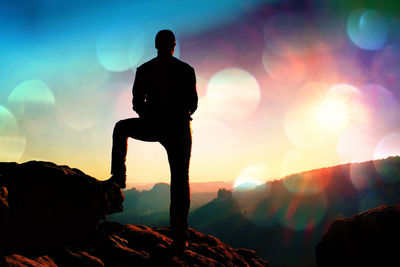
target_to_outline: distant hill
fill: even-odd
[[[232,189],[234,182],[235,181],[227,182],[217,181],[214,181],[210,182],[191,182],[190,185],[192,194],[193,193],[208,193],[212,192],[216,193],[220,188]],[[149,190],[157,183],[127,183],[128,189],[132,189],[134,188],[138,190],[138,191]]]
[[[192,212],[190,216],[190,225],[202,231],[216,236],[225,242],[235,246],[244,246],[255,250],[263,257],[268,259],[272,266],[315,266],[314,248],[332,221],[339,218],[350,217],[368,209],[383,205],[394,205],[400,203],[400,157],[391,157],[386,159],[350,164],[339,165],[290,175],[282,179],[266,183],[252,190],[244,191],[233,191],[230,196],[226,190],[220,191],[218,198]]]
[[[134,188],[124,191],[125,199],[123,206],[123,212],[114,214],[108,217],[112,220],[115,220],[121,223],[127,223],[144,224],[154,226],[162,226],[169,225],[170,188],[169,184],[163,183],[157,183],[149,190],[142,190],[140,191]],[[203,191],[191,193],[191,209],[194,210],[199,207],[214,199],[217,194],[217,190],[208,192],[203,189],[213,188],[214,184],[207,185],[204,183],[202,187]]]

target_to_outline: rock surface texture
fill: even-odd
[[[400,248],[400,205],[394,206],[382,206],[359,214],[350,218],[335,220],[324,235],[322,241],[316,246],[317,267],[338,266],[400,266],[399,252]]]
[[[12,163],[0,163],[0,266],[268,266],[267,262],[256,255],[254,251],[245,249],[235,249],[223,243],[218,239],[190,229],[187,251],[180,255],[176,255],[171,246],[170,229],[166,227],[151,228],[141,225],[125,225],[109,221],[101,221],[110,213],[122,211],[123,193],[114,183],[105,183],[86,175],[79,170],[46,162],[31,161],[22,164]]]

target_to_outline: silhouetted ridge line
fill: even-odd
[[[267,259],[272,266],[315,266],[314,248],[321,239],[323,234],[334,220],[355,215],[366,210],[383,205],[395,205],[400,203],[400,157],[390,157],[385,159],[328,167],[291,175],[283,179],[271,181],[250,190],[232,192],[232,198],[218,198],[193,211],[190,216],[190,226],[208,234],[214,235],[232,246],[254,249],[258,254]],[[221,191],[221,195],[229,195],[228,192]]]
[[[400,155],[396,155],[398,156],[390,156],[385,158],[372,160],[356,162],[338,164],[330,166],[323,167],[319,168],[302,171],[297,172],[289,174],[283,177],[274,180],[272,181],[276,181],[284,179],[294,175],[300,175],[312,172],[316,172],[321,171],[327,169],[342,167],[348,167],[355,164],[365,164],[370,163],[383,161],[390,160],[395,160],[400,158]]]

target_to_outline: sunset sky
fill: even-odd
[[[131,109],[131,89],[137,67],[156,55],[154,36],[160,29],[172,29],[178,38],[175,56],[193,66],[196,72],[199,107],[193,118],[193,146],[190,173],[191,182],[222,181],[265,181],[282,177],[291,173],[351,162],[357,162],[400,154],[400,4],[395,1],[317,1],[254,0],[128,1],[5,0],[0,2],[0,161],[44,160],[77,168],[101,180],[109,177],[112,129],[118,120],[137,116]],[[166,153],[160,144],[130,140],[127,161],[129,183],[169,182],[169,168]]]

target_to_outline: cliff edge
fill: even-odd
[[[31,161],[22,164],[12,163],[0,163],[0,266],[268,266],[267,262],[259,257],[252,250],[232,248],[213,236],[203,234],[193,229],[189,231],[188,247],[183,255],[176,255],[171,248],[172,241],[169,227],[158,227],[152,228],[142,225],[125,225],[105,220],[107,214],[122,211],[123,193],[114,183],[104,183],[85,174],[81,171],[67,166],[60,166],[50,162]]]

